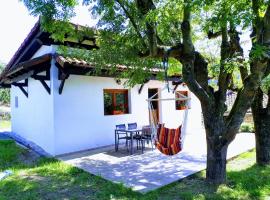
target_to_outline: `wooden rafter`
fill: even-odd
[[[51,90],[47,83],[46,82],[46,81],[50,81],[50,67],[46,69],[45,74],[46,75],[39,75],[36,73],[33,74],[32,77],[33,78],[36,80],[39,80],[45,89],[48,93],[49,94],[51,94]]]
[[[19,88],[28,99],[28,93],[25,89],[24,87],[28,87],[28,79],[25,79],[24,82],[13,83],[11,84]]]
[[[66,79],[70,78],[69,77],[69,73],[64,69],[63,68],[60,64],[56,63],[56,65],[58,69],[58,78],[61,82],[59,87],[58,92],[60,95],[62,94]]]

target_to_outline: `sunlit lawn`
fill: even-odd
[[[228,167],[228,183],[225,185],[217,186],[209,184],[204,181],[205,172],[204,171],[192,176],[157,190],[145,194],[141,194],[124,187],[120,184],[116,184],[85,172],[81,170],[54,159],[43,158],[35,159],[30,155],[29,151],[21,149],[13,142],[9,141],[3,142],[0,141],[0,170],[10,169],[14,171],[13,175],[3,181],[0,181],[0,200],[5,199],[16,199],[20,200],[27,199],[161,199],[214,199],[266,199],[267,195],[270,199],[270,167],[260,167],[255,165],[255,152],[248,152],[229,162]]]
[[[2,120],[1,118],[0,123],[0,129],[6,129],[11,128],[11,121],[9,120]]]

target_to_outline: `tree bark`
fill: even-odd
[[[258,115],[260,116],[256,116],[256,122],[255,129],[256,135],[255,133],[256,143],[256,160],[257,164],[262,165],[270,165],[270,115],[262,114]]]
[[[207,138],[207,164],[206,175],[207,181],[212,182],[210,183],[220,184],[225,182],[226,180],[226,162],[228,145],[227,144],[223,146],[217,145],[214,141],[214,139],[211,139]]]
[[[219,184],[226,182],[226,163],[227,151],[229,142],[223,138],[227,131],[227,129],[225,125],[225,121],[221,113],[220,109],[217,109],[214,103],[209,105],[205,104],[202,104],[202,108],[205,128],[206,132],[207,152],[207,161],[206,176],[206,180],[212,183]]]
[[[252,105],[252,110],[254,122],[255,129],[256,149],[256,160],[257,164],[262,165],[269,165],[270,163],[270,112],[268,111],[269,103],[268,104],[266,108],[263,108],[263,92],[259,89],[256,94],[254,101]]]

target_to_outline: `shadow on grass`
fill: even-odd
[[[118,184],[110,182],[100,177],[92,175],[82,170],[68,165],[54,159],[41,158],[36,165],[28,168],[24,167],[21,171],[17,168],[15,174],[0,183],[0,199],[114,199],[141,199],[142,195],[133,191],[129,188],[125,188],[122,184]]]
[[[270,197],[270,167],[265,167],[254,165],[250,167],[240,171],[231,171],[227,172],[228,179],[227,184],[217,185],[211,184],[205,181],[205,171],[203,171],[186,178],[149,193],[146,195],[153,194],[160,199],[183,199],[187,200],[202,199],[225,200],[230,199],[241,199],[245,200],[252,199],[265,199]]]
[[[232,183],[232,188],[237,190],[239,191],[243,191],[249,198],[254,199],[261,199],[266,197],[266,196],[270,197],[270,166],[266,167],[260,166],[256,165],[254,165],[246,169],[239,171],[234,171],[228,172],[228,177],[229,179]]]
[[[164,200],[169,199],[222,199],[263,199],[266,195],[270,195],[270,167],[262,167],[255,165],[240,171],[228,171],[228,184],[218,186],[205,182],[205,173],[204,171],[159,189],[143,195],[123,186],[124,185],[110,182],[98,176],[92,175],[80,169],[73,167],[55,159],[39,158],[30,163],[21,164],[21,157],[22,152],[13,144],[4,145],[0,143],[0,148],[5,149],[7,156],[6,159],[1,159],[10,163],[5,165],[0,163],[1,170],[11,166],[15,174],[0,182],[0,199],[51,199],[142,199],[160,199]],[[247,155],[254,156],[254,152]],[[244,160],[247,158],[240,158]]]

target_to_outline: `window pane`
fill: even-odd
[[[107,115],[115,115],[124,114],[129,112],[128,99],[128,90],[118,89],[104,89],[104,114]]]
[[[126,107],[127,102],[126,101],[126,93],[116,93],[115,95],[116,99],[116,103],[115,110],[124,112],[125,113],[127,112]]]
[[[112,93],[104,92],[104,111],[105,115],[111,115],[113,112],[113,95]]]
[[[175,101],[176,109],[178,110],[182,110],[186,109],[186,100],[177,100]],[[177,91],[175,95],[177,99],[178,98],[182,98],[182,97],[179,93],[180,93],[185,96],[187,97],[188,95],[188,91],[178,91],[178,92]]]

